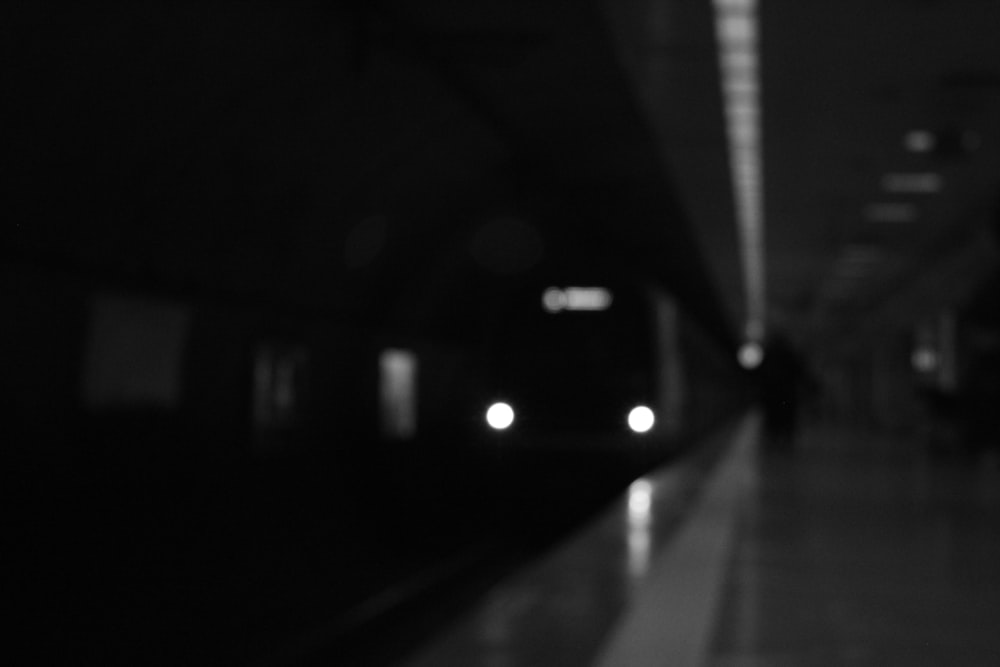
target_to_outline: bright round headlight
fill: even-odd
[[[504,430],[510,427],[514,420],[514,412],[512,408],[508,403],[498,402],[491,405],[486,412],[486,420],[489,426],[496,430]]]
[[[637,433],[645,433],[652,429],[655,422],[655,417],[653,411],[649,408],[645,406],[637,406],[630,411],[628,415],[628,424],[631,430]]]

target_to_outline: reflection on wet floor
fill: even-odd
[[[499,583],[458,622],[430,641],[406,664],[412,667],[447,665],[587,665],[598,659],[608,665],[629,664],[631,638],[651,617],[644,610],[663,606],[673,593],[699,599],[703,580],[720,581],[727,551],[723,542],[715,538],[731,513],[713,502],[706,513],[695,510],[713,455],[679,462],[633,481],[618,501],[586,528],[530,566]],[[705,453],[741,448],[729,446],[733,441],[747,443],[755,421],[749,420],[723,429],[705,442]],[[740,492],[728,484],[741,472],[741,458],[728,456],[722,468],[731,472],[711,484],[730,497],[720,504],[732,504]],[[683,549],[682,559],[689,559],[685,567],[663,566],[663,557],[673,548],[675,531],[681,543],[695,543],[697,552]],[[704,613],[674,604],[677,615],[707,628],[700,616],[710,619],[711,604],[700,604]],[[688,580],[685,594],[678,591],[675,574]],[[654,642],[671,641],[671,633],[659,633]],[[694,539],[685,539],[690,524],[694,524]],[[691,632],[678,630],[686,643]],[[711,552],[705,558],[705,535]]]
[[[765,665],[996,665],[1000,659],[1000,641],[995,630],[1000,622],[1000,473],[994,460],[964,461],[930,458],[919,440],[835,429],[811,429],[800,435],[794,455],[760,459],[760,491],[745,506],[709,664],[718,667]]]

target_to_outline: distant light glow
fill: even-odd
[[[917,218],[918,210],[915,205],[907,203],[875,203],[865,207],[864,212],[864,216],[869,222],[888,223],[904,223],[913,222]]]
[[[652,410],[646,406],[637,406],[630,411],[628,415],[628,424],[631,430],[637,433],[645,433],[652,429],[655,423],[655,416]]]
[[[908,151],[916,153],[927,153],[933,151],[937,143],[936,138],[933,132],[926,130],[914,130],[907,133],[904,137],[903,142],[904,146]]]
[[[748,341],[741,346],[738,352],[738,361],[743,368],[749,370],[759,367],[763,360],[764,356],[764,352],[762,347],[757,341]]]
[[[543,308],[549,313],[557,313],[564,310],[575,311],[601,311],[606,310],[612,305],[613,295],[607,288],[599,287],[568,287],[564,288],[550,287],[543,292],[542,299]]]
[[[920,347],[914,351],[911,360],[912,365],[915,370],[922,373],[929,373],[937,370],[939,363],[939,357],[935,350],[928,347]]]
[[[486,420],[489,426],[496,430],[504,430],[510,427],[514,421],[514,413],[513,409],[509,404],[502,402],[498,402],[491,405],[488,409],[486,415]]]
[[[748,339],[762,339],[764,334],[766,301],[764,223],[761,90],[758,50],[759,34],[755,0],[714,0],[716,33],[718,44],[722,91],[729,149],[729,156],[742,264],[746,305],[745,309],[744,332]]]
[[[882,178],[881,184],[884,191],[894,194],[912,194],[935,193],[940,192],[943,186],[943,180],[940,174],[932,172],[925,173],[887,173]]]

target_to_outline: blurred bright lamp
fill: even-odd
[[[508,403],[498,402],[491,405],[486,412],[486,420],[489,426],[496,430],[504,430],[510,427],[514,420],[514,412],[512,408]]]
[[[651,409],[645,406],[637,406],[630,411],[628,417],[628,424],[631,430],[637,433],[645,433],[652,429],[655,422],[655,416]]]
[[[750,341],[743,344],[740,348],[738,354],[738,359],[740,364],[744,369],[751,370],[756,368],[761,365],[764,357],[764,352],[762,347],[758,342]]]

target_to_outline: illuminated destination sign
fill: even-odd
[[[550,287],[543,292],[542,299],[542,305],[547,312],[556,313],[566,310],[573,311],[602,311],[608,309],[612,304],[613,296],[609,289],[601,287],[568,287],[564,288]]]

